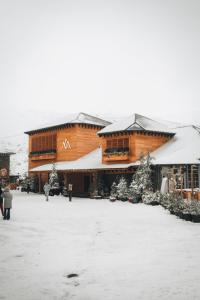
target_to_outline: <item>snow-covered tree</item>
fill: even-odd
[[[151,167],[151,163],[152,159],[149,154],[145,157],[141,157],[139,166],[132,178],[132,180],[129,187],[129,196],[130,198],[139,197],[141,198],[144,192],[152,190],[152,186],[151,175],[152,172]]]
[[[124,200],[128,199],[128,191],[127,182],[125,178],[123,177],[122,176],[117,186],[117,195],[120,200]]]
[[[113,182],[112,187],[111,185],[111,189],[110,196],[113,197],[117,197],[117,186],[116,182]]]
[[[193,215],[200,215],[200,201],[193,199],[190,201],[190,214]]]
[[[52,170],[49,176],[49,183],[51,186],[52,187],[59,187],[59,181],[57,171],[55,165],[55,163],[53,163],[52,168]]]

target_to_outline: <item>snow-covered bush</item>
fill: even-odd
[[[144,204],[151,205],[159,205],[160,203],[160,192],[156,192],[154,193],[150,191],[149,192],[145,192],[142,197],[142,200]]]
[[[110,197],[110,201],[115,201],[117,197],[117,186],[116,182],[113,182],[112,186],[111,187]]]
[[[120,200],[124,200],[122,201],[128,200],[128,191],[127,182],[125,178],[123,177],[122,176],[117,186],[117,198]]]
[[[194,199],[190,201],[190,206],[189,210],[191,215],[200,215],[200,201]]]
[[[200,201],[196,200],[192,199],[194,200],[191,200],[190,205],[190,209],[191,221],[196,223],[200,223]]]
[[[184,200],[184,203],[183,214],[185,214],[189,215],[190,213],[190,201],[188,200]]]
[[[175,202],[176,199],[172,196],[174,195],[168,194],[163,194],[162,196],[161,194],[160,203],[165,209],[171,209],[172,212],[173,210],[173,209]]]

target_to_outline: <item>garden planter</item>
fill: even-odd
[[[200,215],[192,215],[192,222],[196,223],[200,223]]]
[[[128,201],[134,204],[138,203],[138,199],[136,198],[129,198]]]
[[[112,197],[111,196],[109,200],[112,202],[115,202],[116,200],[116,198]]]
[[[183,213],[182,212],[178,212],[177,215],[179,218],[183,219]]]
[[[98,199],[96,200],[102,199],[102,196],[97,195],[92,197],[94,198],[92,199]]]
[[[187,221],[192,221],[192,216],[189,214],[183,214],[183,219]]]
[[[149,205],[156,206],[160,204],[156,201],[153,201],[148,204],[151,204]]]
[[[126,198],[121,198],[120,200],[123,202],[128,201],[128,199]]]

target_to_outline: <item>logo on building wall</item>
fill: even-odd
[[[63,140],[63,145],[64,149],[71,149],[71,146],[68,140],[67,139],[66,137],[64,141]]]

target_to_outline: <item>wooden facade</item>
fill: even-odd
[[[102,162],[108,164],[113,164],[114,162],[119,163],[129,163],[138,160],[141,156],[153,151],[167,142],[171,137],[169,134],[161,133],[142,132],[140,131],[137,132],[133,131],[128,132],[124,132],[105,134],[100,137],[101,141],[102,151],[103,155],[102,158]]]
[[[76,163],[71,165],[72,169],[67,169],[63,170],[59,168],[58,171],[60,185],[65,186],[69,183],[73,183],[73,189],[74,195],[84,196],[88,196],[92,186],[96,190],[99,179],[103,179],[106,186],[110,187],[114,179],[122,175],[126,177],[129,182],[136,167],[128,165],[139,160],[141,156],[153,151],[165,144],[174,136],[174,133],[166,132],[153,131],[135,128],[127,130],[115,131],[116,132],[100,130],[108,125],[97,125],[94,119],[94,124],[85,123],[80,121],[68,123],[26,132],[29,136],[29,174],[36,177],[38,191],[43,192],[43,186],[49,179],[52,164],[58,162],[66,162],[75,161],[83,157],[96,149],[101,148],[102,157],[100,163],[98,155],[98,161],[93,164],[99,166],[95,170],[88,157],[88,163],[90,166],[83,164],[84,168],[80,169]],[[200,187],[200,165],[197,169],[189,165],[181,166],[184,171],[184,188]],[[153,182],[156,182],[155,189],[160,187],[162,176],[162,167],[158,165],[153,167]],[[44,165],[48,165],[47,171],[38,171],[33,169]],[[172,167],[176,170],[176,165]],[[8,161],[5,168],[8,166]],[[117,169],[116,164],[119,166]]]
[[[50,163],[62,161],[72,161],[77,159],[87,154],[95,149],[99,147],[100,142],[97,133],[101,128],[100,126],[91,125],[83,124],[70,124],[63,128],[53,129],[44,131],[34,132],[29,135],[29,170],[35,167]]]

